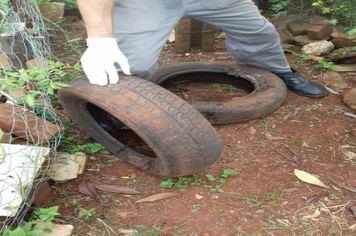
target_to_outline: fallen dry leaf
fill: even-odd
[[[83,194],[95,200],[98,200],[98,196],[99,197],[95,189],[94,185],[89,182],[83,181],[78,187],[78,191]]]
[[[287,188],[283,190],[283,192],[290,193],[294,192],[298,190],[298,188]]]
[[[310,219],[318,217],[321,213],[317,208],[315,211],[315,212],[309,215],[303,217],[303,219]]]
[[[288,120],[291,116],[291,113],[288,113],[288,114],[284,116],[282,120],[284,121]]]
[[[285,121],[289,119],[291,119],[295,117],[298,113],[300,108],[298,106],[293,112],[289,113],[288,114],[284,116],[282,120]]]
[[[195,194],[195,198],[198,199],[202,199],[204,197],[198,194]]]
[[[304,203],[307,205],[309,205],[314,202],[323,197],[327,195],[325,194],[321,194],[317,195],[307,198]]]
[[[251,126],[248,132],[252,135],[254,135],[256,133],[256,129],[255,131],[254,127]]]
[[[346,112],[344,112],[344,115],[349,116],[355,118],[356,118],[356,115],[352,113]]]
[[[189,95],[183,91],[181,91],[182,97],[183,95],[184,100],[189,100]]]
[[[294,173],[297,177],[299,179],[307,183],[315,185],[329,189],[330,189],[329,187],[324,184],[324,183],[314,176],[313,175],[303,171],[296,169],[295,168]]]
[[[160,200],[174,196],[179,195],[175,193],[157,193],[159,194],[152,195],[148,197],[144,198],[141,199],[136,201],[136,203],[149,202],[153,202],[159,200]]]
[[[95,188],[103,191],[116,193],[129,194],[133,195],[136,194],[140,194],[140,192],[134,189],[122,186],[112,185],[94,185]]]
[[[288,219],[276,219],[276,221],[280,224],[285,226],[289,226],[292,225]]]
[[[350,210],[354,217],[356,218],[356,207],[351,207]]]
[[[286,154],[278,150],[276,150],[276,152],[288,160],[293,162],[297,164],[299,166],[301,165],[297,157],[293,156],[294,157],[289,156]]]
[[[356,160],[356,153],[350,151],[344,150],[342,151],[345,156],[345,158],[343,159],[348,160]]]
[[[273,141],[284,140],[287,138],[281,137],[276,136],[278,137],[276,137],[268,135],[266,137],[267,139]]]
[[[354,224],[348,228],[351,229],[353,231],[356,229],[356,223]]]

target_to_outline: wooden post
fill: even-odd
[[[184,52],[189,51],[191,47],[196,47],[200,48],[204,51],[214,51],[215,33],[215,27],[194,19],[183,18],[177,23],[175,30],[175,47],[178,52]]]
[[[190,49],[190,27],[191,23],[190,19],[186,18],[182,18],[178,23],[175,28],[175,48],[177,52],[182,52],[189,51]]]

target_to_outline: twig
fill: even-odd
[[[330,179],[332,182],[340,187],[348,190],[352,192],[356,193],[356,189],[350,187],[340,183],[335,182],[334,180]]]
[[[15,101],[9,94],[4,91],[5,90],[0,89],[0,93],[4,95],[7,99],[11,100],[11,102],[16,103],[16,99]]]

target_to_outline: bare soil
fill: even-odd
[[[330,94],[323,98],[306,98],[289,91],[282,105],[274,112],[265,117],[241,123],[214,126],[219,135],[224,146],[223,156],[219,161],[208,169],[191,176],[169,179],[145,173],[126,163],[117,160],[111,155],[92,154],[85,174],[74,180],[64,183],[55,183],[51,185],[55,195],[55,199],[49,199],[48,206],[58,205],[61,216],[57,218],[58,223],[74,225],[74,235],[131,235],[136,230],[143,235],[197,235],[201,236],[230,235],[356,235],[356,157],[349,153],[356,153],[356,119],[348,114],[353,112],[343,104],[340,95]],[[168,44],[162,51],[159,61],[160,65],[192,61],[234,61],[224,47],[224,39],[216,39],[216,50],[212,52],[203,52],[198,49],[194,49],[188,53],[176,53],[173,44]],[[114,193],[97,190],[101,201],[97,201],[78,191],[78,186],[84,181],[98,185],[116,185],[129,187],[138,190],[141,194],[133,195]],[[296,55],[288,54],[287,58],[293,68],[310,80],[323,84],[322,77],[324,72],[312,66],[317,62],[300,60]],[[79,56],[72,52],[64,50],[63,39],[60,32],[54,32],[53,42],[55,55],[62,60],[70,63],[78,61]],[[216,88],[209,86],[184,85],[179,93],[184,98],[181,91],[188,94],[191,99],[198,94],[207,94],[209,89],[219,93],[222,97],[231,95],[229,88]],[[70,38],[82,37],[79,43],[84,46],[85,30],[78,21],[62,27],[68,30]],[[322,187],[299,180],[294,173],[295,169],[302,170],[314,175],[329,188]],[[152,202],[136,203],[137,200],[159,193],[175,193],[176,195]],[[72,134],[77,136],[77,143],[93,142],[79,127],[73,127]],[[224,170],[239,171],[237,175],[228,177],[225,183],[218,182]],[[341,75],[351,87],[355,87],[355,74],[345,73]],[[95,208],[90,215],[79,216],[82,212],[79,208],[90,210]],[[170,188],[160,186],[171,182],[181,183]],[[217,179],[208,181],[207,174]],[[237,90],[237,96],[244,96]],[[78,49],[83,51],[84,47]]]

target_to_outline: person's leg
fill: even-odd
[[[128,59],[131,71],[131,74],[144,79],[148,79],[158,68],[157,61],[161,51],[174,26],[183,14],[180,0],[179,1],[163,0],[123,0],[117,2],[114,14],[114,31],[119,47]]]
[[[303,77],[291,70],[286,59],[282,48],[280,44],[280,39],[276,31],[274,26],[270,23],[259,13],[258,9],[251,0],[222,0],[218,1],[210,0],[199,0],[192,4],[185,6],[186,16],[208,23],[217,27],[226,33],[226,47],[236,60],[245,64],[273,72],[282,79],[291,90],[301,95],[311,97],[318,97],[326,95],[326,91],[324,87],[318,84],[305,80]]]

